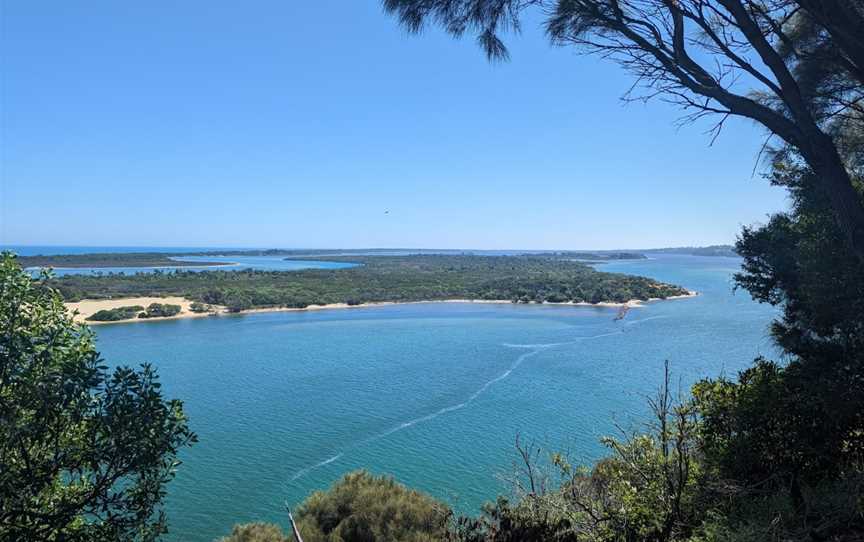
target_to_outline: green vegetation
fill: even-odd
[[[168,317],[176,315],[181,312],[181,306],[172,304],[151,303],[147,308],[139,305],[129,306],[124,306],[112,309],[105,309],[98,311],[86,319],[90,321],[97,321],[106,322],[127,320],[136,318],[153,318]],[[195,308],[189,307],[194,312],[207,312],[211,309],[205,304],[197,303]]]
[[[603,440],[610,454],[590,467],[572,466],[567,458],[517,441],[521,472],[513,499],[499,497],[476,517],[453,517],[443,505],[386,479],[354,472],[327,492],[315,493],[298,509],[298,520],[307,541],[444,540],[467,542],[685,542],[850,542],[864,540],[864,110],[864,49],[861,38],[864,16],[859,0],[718,1],[506,0],[385,0],[385,8],[416,32],[430,19],[456,35],[474,31],[490,57],[507,56],[498,31],[519,27],[522,9],[543,6],[551,40],[619,61],[653,92],[692,109],[696,118],[709,114],[746,117],[764,125],[781,143],[772,153],[771,182],[790,191],[792,209],[742,233],[736,247],[744,262],[735,284],[781,311],[770,332],[784,354],[780,362],[761,358],[741,374],[699,381],[686,396],[672,397],[669,378],[650,404],[653,416],[643,431]],[[86,330],[72,324],[51,286],[59,287],[67,299],[124,295],[186,295],[202,303],[221,303],[236,311],[253,306],[303,306],[318,303],[464,298],[545,301],[620,300],[670,295],[681,289],[641,278],[602,273],[560,257],[423,256],[351,256],[362,268],[295,272],[183,273],[31,280],[6,256],[0,266],[0,531],[2,540],[149,540],[164,531],[164,517],[156,513],[178,449],[192,441],[178,402],[163,402],[152,369],[119,368],[109,377]],[[256,525],[235,528],[230,541],[285,539],[275,527]]]
[[[591,468],[573,468],[565,458],[553,454],[545,465],[555,475],[545,476],[540,449],[516,444],[524,466],[516,499],[500,498],[475,518],[457,518],[448,530],[449,539],[467,542],[539,541],[691,541],[856,541],[864,539],[864,110],[859,106],[864,98],[864,7],[861,2],[795,0],[772,2],[744,0],[691,2],[584,0],[525,2],[515,0],[386,0],[383,5],[410,31],[419,32],[430,22],[457,36],[472,32],[491,58],[506,58],[508,52],[498,34],[520,26],[525,9],[542,9],[549,36],[556,45],[572,45],[618,62],[655,96],[661,96],[690,110],[692,119],[721,114],[717,134],[728,116],[742,116],[765,126],[778,145],[771,149],[771,182],[790,191],[792,210],[774,215],[765,226],[744,229],[734,250],[745,260],[735,285],[782,311],[770,330],[784,357],[778,362],[761,358],[737,376],[702,380],[692,388],[691,395],[672,399],[668,381],[650,404],[655,417],[645,431],[603,441],[611,453]],[[673,250],[677,252],[726,255],[726,247]]]
[[[404,487],[388,477],[375,477],[362,470],[346,475],[327,492],[315,492],[297,509],[296,520],[305,542],[335,542],[345,540],[373,540],[383,542],[431,542],[440,540],[446,531],[445,527],[449,511],[447,507],[424,494]]]
[[[153,318],[168,317],[176,315],[181,312],[181,307],[178,305],[171,304],[151,303],[147,308],[145,312],[138,314],[138,318]]]
[[[154,267],[213,266],[224,265],[224,262],[184,262],[171,259],[181,254],[176,254],[152,252],[144,252],[140,253],[96,253],[55,255],[21,256],[18,259],[20,265],[25,268],[41,268],[58,267],[77,268],[100,267]]]
[[[166,517],[160,509],[166,484],[173,478],[178,451],[197,439],[188,428],[180,401],[163,399],[155,370],[145,364],[138,371],[125,366],[109,371],[96,351],[92,334],[86,327],[75,324],[65,310],[59,295],[46,286],[46,280],[36,281],[20,269],[13,256],[7,253],[0,260],[0,541],[32,541],[41,540],[83,542],[156,539],[166,528]]]
[[[448,536],[448,523],[452,514],[448,506],[423,493],[409,489],[386,476],[376,477],[363,470],[347,474],[327,491],[319,491],[312,494],[301,504],[296,513],[296,522],[304,542],[331,542],[364,541],[387,542],[440,542]],[[288,542],[291,538],[284,536],[278,526],[262,524],[235,525],[231,535],[221,542]]]
[[[152,273],[127,276],[67,276],[52,280],[51,285],[59,289],[66,300],[144,296],[180,295],[204,304],[223,305],[234,312],[256,307],[287,307],[300,308],[316,304],[344,303],[351,304],[390,301],[397,302],[454,299],[511,300],[515,302],[622,302],[634,299],[664,298],[688,293],[684,289],[641,277],[600,272],[590,267],[566,258],[525,256],[414,255],[410,256],[371,256],[331,257],[327,261],[354,261],[364,265],[345,269],[312,269],[296,271],[227,271]]]
[[[296,542],[284,535],[279,525],[260,523],[235,525],[230,535],[219,539],[219,542]]]
[[[137,305],[132,306],[124,306],[113,309],[107,309],[101,310],[86,318],[86,320],[93,321],[117,321],[131,319],[136,317],[138,313],[145,310],[144,306]]]
[[[213,307],[207,304],[199,302],[192,302],[189,307],[189,310],[194,313],[206,313],[213,312]]]

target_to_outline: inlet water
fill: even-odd
[[[602,264],[602,270],[645,275],[700,291],[696,298],[657,302],[631,311],[624,320],[615,322],[616,309],[587,307],[428,303],[323,311],[267,313],[95,327],[99,346],[108,364],[151,362],[158,368],[167,396],[182,399],[200,443],[182,453],[183,464],[170,486],[166,506],[171,531],[168,541],[210,541],[227,533],[234,523],[261,520],[285,524],[283,502],[295,505],[313,490],[326,488],[346,472],[360,468],[393,475],[399,480],[447,501],[461,512],[476,512],[482,503],[510,490],[505,479],[516,459],[513,444],[517,434],[588,463],[605,453],[597,438],[614,432],[614,422],[636,427],[646,412],[644,397],[660,384],[666,359],[684,391],[697,378],[741,371],[758,355],[776,356],[766,331],[774,309],[754,303],[745,292],[732,293],[731,278],[741,261],[733,258],[657,255],[653,259]]]

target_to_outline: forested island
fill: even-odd
[[[288,260],[304,257],[317,259],[346,256],[437,255],[462,256],[483,255],[485,251],[471,251],[420,249],[237,249],[239,250],[172,252],[116,252],[19,256],[18,261],[23,268],[92,268],[111,267],[115,268],[130,267],[195,267],[229,265],[223,261],[184,261],[180,258],[191,256],[198,257],[262,256],[271,257],[281,256]],[[600,261],[630,259],[645,259],[646,255],[632,251],[556,251],[554,252],[526,252],[522,254],[543,257],[553,256],[588,261]],[[520,253],[514,250],[513,255]]]
[[[139,253],[93,253],[27,256],[18,256],[19,264],[25,268],[55,267],[60,268],[136,267],[153,267],[214,266],[225,265],[225,262],[192,262],[176,260],[181,255],[161,252],[141,252]]]
[[[602,272],[569,258],[545,256],[482,256],[460,255],[362,256],[322,257],[326,261],[359,263],[356,267],[341,269],[310,269],[295,271],[268,271],[256,270],[191,272],[183,271],[94,276],[78,275],[50,279],[50,285],[56,288],[67,302],[88,299],[181,296],[199,303],[222,306],[234,312],[256,308],[303,308],[315,305],[427,301],[460,299],[473,300],[506,300],[522,303],[594,303],[605,302],[622,303],[632,300],[660,299],[688,294],[687,289],[643,277]]]

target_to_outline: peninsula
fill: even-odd
[[[355,267],[339,269],[308,269],[291,271],[235,270],[214,270],[203,272],[176,271],[168,273],[111,274],[101,276],[75,275],[49,279],[49,284],[60,292],[67,303],[79,303],[74,308],[83,309],[82,300],[100,300],[99,310],[110,309],[156,301],[160,298],[182,298],[185,306],[194,302],[212,308],[214,312],[358,306],[368,304],[463,300],[489,302],[585,304],[620,304],[693,295],[684,288],[644,277],[599,271],[568,256],[551,255],[528,256],[425,255],[379,256],[363,255],[319,257],[321,261],[358,263]]]

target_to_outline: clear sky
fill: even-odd
[[[639,248],[732,242],[741,225],[757,222],[786,205],[783,192],[752,173],[764,133],[745,121],[732,122],[711,148],[706,124],[676,128],[679,111],[661,102],[624,105],[619,99],[632,82],[616,65],[547,44],[537,21],[528,21],[522,35],[509,39],[512,60],[490,65],[472,39],[455,41],[434,28],[419,37],[407,35],[373,0],[215,2],[200,0],[138,2],[2,1],[2,88],[0,180],[0,244],[307,247],[545,248]]]

